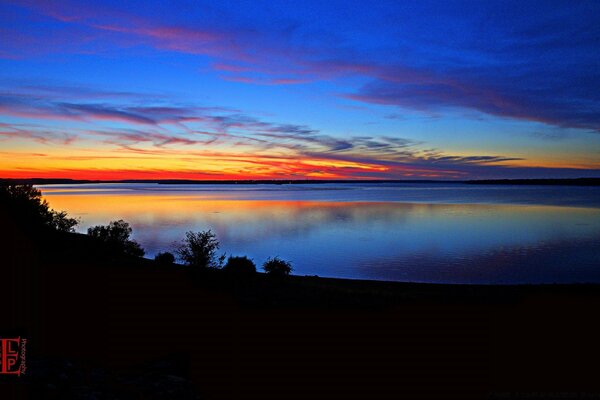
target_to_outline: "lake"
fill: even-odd
[[[600,187],[477,185],[452,183],[318,184],[270,185],[265,184],[175,185],[135,183],[128,184],[43,185],[38,187],[53,208],[82,219],[77,231],[86,232],[88,227],[119,219],[127,220],[133,227],[133,237],[146,249],[146,257],[152,257],[159,251],[172,251],[188,230],[214,230],[221,244],[221,251],[231,255],[248,255],[259,267],[270,256],[278,256],[292,262],[295,274],[364,279],[446,283],[517,283],[600,282]]]

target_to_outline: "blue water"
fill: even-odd
[[[186,231],[213,229],[221,243],[221,251],[231,255],[248,255],[260,266],[267,257],[277,255],[292,262],[295,274],[354,278],[425,282],[466,283],[519,283],[600,282],[600,188],[591,187],[440,184],[320,184],[298,185],[179,185],[137,184],[91,184],[87,185],[46,185],[40,187],[52,207],[65,210],[82,220],[79,230],[83,232],[90,226],[121,218],[131,223],[135,238],[146,250],[149,258],[159,251],[173,250]]]

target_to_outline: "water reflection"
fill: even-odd
[[[232,199],[220,191],[167,191],[119,190],[89,191],[78,188],[69,191],[61,190],[44,190],[51,207],[65,210],[83,220],[81,231],[94,224],[105,224],[120,217],[129,221],[134,229],[134,236],[152,257],[156,252],[171,249],[187,230],[214,229],[222,244],[222,250],[229,254],[248,255],[260,264],[269,256],[278,255],[292,261],[298,274],[360,278],[438,282],[521,282],[600,281],[597,267],[600,263],[600,209],[587,207],[565,207],[538,205],[490,204],[439,204],[363,201],[335,201],[255,199],[256,193],[251,191]]]

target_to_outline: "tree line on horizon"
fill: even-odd
[[[185,265],[197,269],[215,269],[238,275],[250,275],[257,272],[255,263],[246,256],[236,256],[216,255],[220,245],[215,233],[210,230],[186,232],[184,238],[174,252],[159,252],[154,259],[156,263],[164,266],[169,265],[174,265],[177,258]],[[0,183],[0,204],[24,223],[33,228],[66,233],[75,233],[75,227],[80,223],[80,219],[69,217],[66,211],[56,211],[50,208],[48,202],[42,198],[41,192],[30,184]],[[135,257],[143,257],[146,253],[139,243],[131,239],[132,229],[129,223],[121,219],[111,222],[107,225],[99,225],[88,228],[87,235],[96,241],[101,242],[120,253]],[[290,274],[293,269],[291,263],[276,256],[268,258],[262,265],[263,270],[268,274],[276,276],[285,276]]]

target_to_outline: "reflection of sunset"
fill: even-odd
[[[405,214],[424,215],[435,213],[442,215],[470,217],[473,212],[488,213],[488,218],[505,213],[516,215],[522,214],[531,217],[537,215],[545,215],[553,210],[564,211],[565,207],[557,207],[538,205],[517,206],[513,205],[461,204],[441,204],[371,201],[327,201],[305,200],[280,200],[274,199],[256,200],[247,198],[248,194],[257,194],[253,191],[221,191],[215,192],[211,190],[174,194],[168,190],[164,193],[148,192],[141,190],[111,194],[109,188],[77,187],[55,189],[47,185],[43,190],[44,195],[52,208],[66,210],[73,215],[101,215],[113,218],[124,215],[144,215],[182,217],[187,215],[223,213],[225,217],[234,216],[238,218],[251,220],[266,215],[283,219],[301,215],[305,217],[307,212],[329,214],[339,212],[345,214],[352,214],[354,218],[376,218],[378,214],[385,216]],[[597,213],[597,209],[575,208],[569,211],[578,214]]]
[[[556,248],[583,254],[600,239],[600,208],[535,205],[493,204],[463,204],[380,201],[380,192],[358,188],[340,190],[340,186],[302,188],[291,185],[277,187],[262,185],[108,185],[44,186],[42,190],[51,207],[66,211],[82,220],[79,231],[84,232],[91,226],[122,218],[131,224],[134,238],[141,243],[150,257],[160,251],[172,251],[186,231],[214,230],[222,246],[221,250],[229,255],[247,255],[259,263],[271,256],[278,255],[291,260],[299,274],[314,274],[331,276],[405,280],[408,272],[417,279],[436,280],[435,276],[444,276],[446,281],[460,280],[463,272],[477,281],[497,273],[492,270],[480,271],[481,261],[470,264],[468,260],[484,259],[496,268],[502,268],[506,265],[527,265],[529,255],[546,260],[542,255],[550,242]],[[396,198],[420,198],[419,189],[406,189],[395,194]],[[556,265],[544,260],[544,268],[562,268],[561,259],[557,255]],[[451,189],[444,196],[438,186],[429,196],[439,196],[439,200],[447,199]],[[583,257],[578,260],[578,268],[587,268],[590,259]],[[406,268],[412,265],[421,266],[410,273]],[[354,196],[363,196],[361,200],[343,201]],[[313,199],[318,197],[340,201]]]
[[[422,204],[404,204],[400,207],[390,203],[360,202],[331,202],[284,200],[259,200],[215,199],[210,195],[150,195],[139,193],[124,196],[120,194],[115,195],[105,194],[98,196],[88,194],[84,195],[50,195],[46,197],[52,207],[56,209],[67,210],[70,214],[83,216],[91,214],[105,216],[110,218],[129,215],[135,216],[152,215],[156,217],[170,216],[176,218],[196,214],[224,213],[225,218],[231,218],[253,220],[259,215],[268,215],[273,218],[282,219],[303,215],[310,210],[314,213],[328,214],[337,211],[352,212],[356,214],[367,211],[374,212],[388,212],[407,208],[414,211],[418,209],[427,210],[430,206]]]

